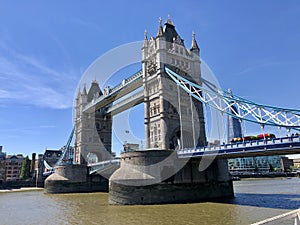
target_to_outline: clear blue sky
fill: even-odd
[[[191,32],[195,31],[201,51],[201,58],[210,66],[223,89],[232,88],[234,93],[259,103],[300,109],[299,93],[300,75],[300,1],[261,1],[263,0],[245,1],[137,1],[32,1],[17,2],[0,0],[0,145],[4,145],[4,151],[10,154],[22,153],[27,154],[44,152],[45,148],[56,149],[64,145],[72,128],[72,105],[78,83],[83,73],[96,58],[111,49],[125,43],[142,40],[146,28],[150,35],[156,35],[159,16],[166,20],[168,13],[188,48],[191,43]]]

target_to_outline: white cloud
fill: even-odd
[[[76,89],[76,78],[75,74],[71,68],[65,68],[60,71],[50,67],[40,59],[35,57],[20,53],[10,48],[2,41],[0,41],[0,65],[0,102],[4,100],[15,101],[22,102],[20,103],[35,105],[41,107],[46,107],[58,109],[62,109],[72,107],[73,100]]]

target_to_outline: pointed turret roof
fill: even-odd
[[[159,37],[163,36],[162,20],[163,19],[159,18],[159,26],[157,34],[157,37]]]
[[[169,15],[168,14],[168,18],[166,22],[165,23],[164,29],[163,32],[163,36],[165,36],[167,42],[171,42],[172,43],[175,37],[176,40],[178,36],[179,36],[172,21],[171,20]]]
[[[94,97],[96,95],[98,96],[103,95],[99,86],[99,83],[95,80],[93,80],[90,88],[88,92],[88,94],[87,101],[90,102]]]
[[[174,27],[174,25],[170,18],[170,16],[169,14],[166,22],[166,24],[173,25]]]
[[[84,84],[84,89],[83,87],[82,95],[87,95],[86,84]]]
[[[80,89],[81,88],[78,88],[77,97],[75,98],[79,98],[81,94]]]
[[[148,41],[147,34],[147,30],[145,30],[144,33],[144,40],[143,47],[148,47]]]
[[[195,34],[196,33],[192,32],[192,43],[191,50],[200,50],[198,46],[197,42],[195,38]]]

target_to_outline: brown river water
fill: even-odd
[[[174,204],[160,205],[138,206],[114,206],[108,205],[108,193],[102,193],[67,194],[53,195],[46,195],[41,191],[32,191],[0,193],[0,224],[94,224],[122,225],[125,224],[135,225],[154,224],[176,224],[180,225],[191,224],[229,224],[235,225],[250,224],[295,209],[300,208],[300,178],[278,178],[274,179],[251,179],[238,181],[234,181],[235,198],[224,202],[207,202],[188,204]]]

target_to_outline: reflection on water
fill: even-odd
[[[235,194],[236,198],[223,202],[207,202],[191,204],[154,205],[146,206],[111,206],[107,204],[108,200],[108,193],[65,194],[61,195],[44,195],[42,191],[17,192],[13,193],[0,193],[0,224],[240,224],[247,224],[261,220],[293,209],[300,208],[300,178],[294,178],[292,179],[276,179],[254,180],[245,180],[234,182]]]

